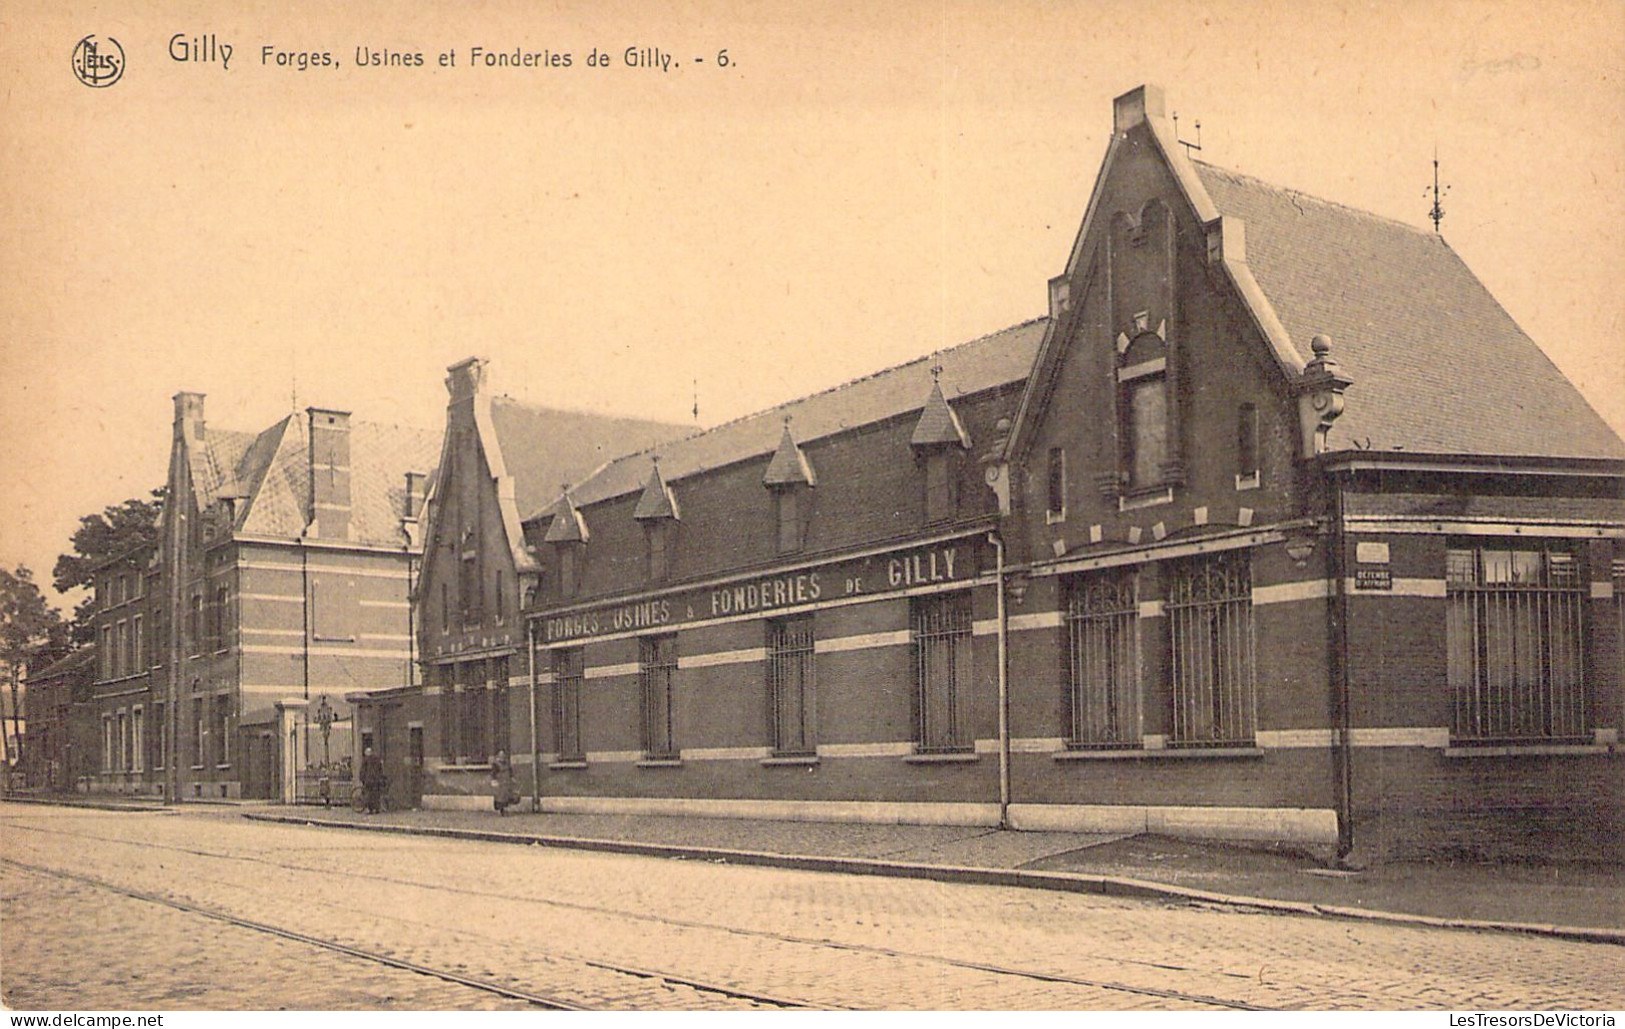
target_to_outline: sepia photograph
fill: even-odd
[[[686,1012],[1045,1012],[1187,1023],[1201,1012],[1409,1013],[1441,1026],[1614,1027],[1625,1010],[1625,10],[1618,0],[1261,3],[1257,0],[366,3],[14,1],[0,23],[0,999],[9,1025],[141,1029],[293,1013]]]

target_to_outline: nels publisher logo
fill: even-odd
[[[83,37],[75,46],[72,57],[72,67],[75,75],[84,85],[94,88],[107,88],[120,80],[125,69],[125,54],[117,40],[110,37],[101,38],[93,34]]]

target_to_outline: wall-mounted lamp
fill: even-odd
[[[1288,539],[1285,544],[1287,553],[1298,567],[1303,567],[1315,550],[1316,542],[1312,536],[1301,536]]]

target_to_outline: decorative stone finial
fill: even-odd
[[[1297,385],[1300,420],[1302,457],[1311,458],[1326,451],[1326,438],[1333,423],[1344,410],[1344,393],[1354,381],[1345,375],[1330,356],[1332,341],[1325,334],[1316,334],[1310,342],[1314,357],[1305,367]]]

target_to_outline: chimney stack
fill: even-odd
[[[201,440],[204,435],[204,393],[180,392],[173,396],[174,408],[174,429],[176,441],[184,439],[190,442]]]
[[[404,518],[408,520],[417,520],[421,518],[426,488],[427,474],[413,472],[405,472],[405,479],[406,484],[405,497]]]
[[[313,408],[307,408],[308,421],[311,518],[312,534],[319,539],[348,539],[351,508],[351,485],[349,412]]]
[[[482,391],[486,369],[486,360],[476,357],[470,357],[449,367],[445,383],[452,403],[470,399]]]

